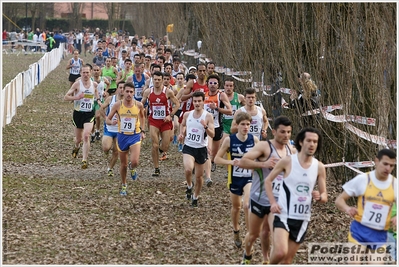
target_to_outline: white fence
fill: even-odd
[[[17,107],[23,104],[25,98],[30,95],[32,91],[40,82],[44,80],[46,76],[58,66],[63,57],[64,50],[64,46],[60,46],[59,48],[54,49],[50,52],[44,54],[42,58],[37,62],[30,65],[28,70],[20,73],[9,83],[2,89],[1,106],[1,110],[3,110],[2,123],[2,127],[10,123],[17,110]]]

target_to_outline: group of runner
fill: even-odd
[[[294,145],[290,144],[292,127],[290,119],[282,115],[274,119],[271,140],[267,139],[268,120],[264,109],[256,105],[256,91],[250,88],[242,95],[234,91],[234,79],[229,77],[223,80],[214,72],[214,63],[200,64],[187,70],[182,67],[180,59],[172,56],[171,50],[160,46],[154,54],[140,56],[140,49],[135,46],[136,54],[122,48],[119,60],[112,60],[116,55],[107,57],[105,67],[86,65],[81,61],[76,53],[69,63],[71,87],[65,96],[65,100],[74,102],[75,145],[71,156],[76,157],[83,142],[83,152],[82,169],[87,168],[91,134],[94,128],[94,121],[99,124],[100,117],[105,121],[102,140],[103,150],[106,154],[113,149],[107,172],[110,177],[120,155],[121,195],[127,195],[127,169],[133,180],[137,180],[141,141],[146,137],[147,131],[152,144],[151,153],[154,166],[153,178],[161,175],[159,161],[167,159],[170,143],[178,144],[182,155],[185,179],[187,184],[185,195],[193,207],[197,207],[204,180],[207,187],[212,185],[211,173],[216,170],[216,164],[227,166],[227,185],[230,192],[233,239],[236,246],[240,248],[242,244],[240,232],[240,210],[244,208],[246,231],[242,264],[251,264],[254,241],[260,236],[264,264],[291,263],[305,237],[311,215],[312,201],[326,203],[328,199],[325,166],[313,156],[321,149],[322,137],[317,129],[310,127],[302,128],[294,139]],[[344,191],[336,200],[337,207],[354,218],[349,235],[349,242],[356,244],[386,242],[387,230],[396,223],[396,214],[391,220],[391,208],[396,201],[397,181],[391,174],[396,162],[396,154],[384,148],[377,154],[375,171],[356,177],[343,186]],[[349,207],[345,201],[354,196],[360,199],[357,208]],[[373,218],[369,218],[374,204],[382,206],[381,212]],[[80,65],[81,78],[77,74]],[[123,68],[118,63],[123,59]],[[95,111],[98,104],[98,117]]]

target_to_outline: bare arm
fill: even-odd
[[[183,142],[185,137],[186,127],[186,121],[188,117],[190,112],[185,112],[187,113],[184,113],[182,122],[180,126],[181,126],[180,129],[178,140],[181,142]]]
[[[242,94],[238,94],[238,96],[239,102],[241,106],[245,106],[245,98]]]
[[[233,160],[230,160],[224,159],[225,154],[229,151],[230,147],[230,138],[228,135],[223,141],[221,146],[216,155],[214,159],[214,161],[216,164],[225,165],[235,165]],[[238,163],[238,160],[237,161]]]
[[[266,113],[266,112],[263,108],[262,110],[262,114],[263,124],[261,133],[262,137],[262,138],[266,139],[267,137],[268,120]]]
[[[147,89],[143,92],[143,96],[141,102],[144,106],[147,101],[148,97],[150,93],[150,89],[149,88]]]
[[[238,126],[236,122],[237,113],[238,114],[242,111],[239,109],[235,112],[231,126],[230,132],[233,134],[238,132]]]
[[[84,93],[82,92],[81,94],[77,95],[74,94],[77,92],[78,92],[79,88],[78,89],[79,82],[75,82],[68,91],[64,97],[64,100],[67,101],[72,101],[82,99],[84,97]]]
[[[140,111],[139,114],[139,120],[141,129],[145,129],[145,121],[146,123],[145,116],[145,110],[144,106],[141,102],[137,101],[137,106],[138,106]],[[145,138],[145,132],[142,130],[141,132],[142,138]]]
[[[168,89],[167,94],[167,96],[173,103],[174,104],[172,112],[173,115],[177,112],[180,106],[180,102],[179,101],[176,97],[174,93],[171,89]],[[173,116],[171,116],[172,121],[173,120]]]
[[[107,117],[106,118],[106,124],[109,125],[116,125],[117,123],[117,121],[116,120],[112,120],[115,113],[119,110],[120,104],[121,102],[119,101],[117,102],[113,105],[111,110]]]
[[[68,63],[66,67],[67,70],[71,68],[72,68],[72,60],[71,58],[68,62]]]
[[[285,170],[287,166],[291,166],[291,156],[287,156],[282,159],[278,161],[278,162],[273,169],[266,178],[264,184],[266,193],[271,205],[271,211],[274,213],[280,213],[281,211],[281,207],[279,207],[274,197],[272,187],[272,183],[277,176],[282,172],[289,172]]]
[[[214,120],[212,114],[208,113],[206,116],[206,122],[204,123],[202,123],[204,121],[200,121],[202,122],[200,123],[204,125],[204,129],[207,124],[207,128],[205,130],[207,134],[210,138],[213,138],[215,134],[214,124]]]
[[[106,115],[105,111],[106,109],[109,105],[111,101],[112,97],[113,96],[110,96],[106,98],[104,102],[101,106],[100,111],[100,116],[104,119],[106,119]]]
[[[118,74],[116,80],[116,84],[118,84],[120,82],[125,80],[126,78],[126,74],[127,73],[123,74],[123,71],[122,71],[118,72]]]
[[[98,104],[101,109],[102,104],[99,93],[97,88],[98,84],[95,82],[93,82],[94,91],[95,91],[94,93],[95,97],[94,101],[98,103]]]
[[[150,80],[152,79],[149,79],[145,81],[145,84],[143,90],[147,90],[145,89],[149,88]]]
[[[221,101],[223,102],[224,106],[224,108],[223,109],[219,109],[219,112],[226,115],[233,115],[233,113],[231,105],[229,100],[227,96],[223,91],[220,95]]]
[[[130,83],[128,82],[132,83],[133,81],[133,77],[131,75],[126,79],[126,83]]]
[[[182,94],[181,101],[185,101],[192,97],[192,93],[191,91],[193,86],[193,82],[191,79],[188,83],[187,81],[186,88],[185,87],[184,92]]]
[[[345,202],[352,196],[350,196],[344,191],[336,198],[335,203],[335,204],[339,210],[344,212],[349,215],[349,216],[354,217],[358,212],[356,207],[351,207]]]
[[[268,158],[270,154],[270,148],[269,144],[265,141],[259,141],[257,144],[242,157],[238,166],[241,168],[246,169],[268,168],[273,168],[276,164],[278,160],[278,158],[272,157],[270,158],[266,161],[255,161],[255,159],[257,159],[261,157],[266,158]],[[256,140],[258,140],[256,136]]]
[[[313,200],[314,199],[322,203],[326,203],[328,201],[328,197],[326,187],[326,173],[324,165],[320,161],[318,164],[318,185],[319,191],[314,190],[312,193]]]

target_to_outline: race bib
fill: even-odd
[[[152,117],[155,119],[164,119],[166,116],[166,107],[164,106],[153,106]]]
[[[278,175],[273,181],[272,184],[272,188],[274,197],[278,197],[279,195],[280,188],[282,180],[283,180],[283,176],[282,175]]]
[[[186,140],[192,142],[192,143],[196,143],[201,144],[203,142],[204,136],[204,130],[201,130],[197,128],[192,128],[190,132],[187,133]]]
[[[136,120],[135,118],[127,117],[121,117],[120,127],[120,131],[122,132],[129,133],[134,133],[135,130]]]
[[[232,105],[232,113],[233,111],[232,115],[228,115],[224,114],[223,115],[225,119],[229,119],[229,120],[234,118],[235,111],[237,110],[237,105]]]
[[[252,174],[250,169],[244,169],[237,166],[232,166],[233,168],[233,176],[238,177],[251,177]]]
[[[80,66],[73,65],[71,71],[72,74],[77,75],[80,73]]]
[[[387,205],[378,204],[373,202],[367,201],[364,207],[363,214],[361,221],[361,224],[376,230],[384,230],[388,216],[389,216],[389,208],[391,208]]]
[[[186,105],[186,110],[190,110],[191,105],[192,101],[192,98],[191,98],[187,100]]]
[[[143,92],[143,88],[136,88],[135,91],[135,98],[137,99],[138,97],[138,99],[142,98]]]
[[[204,108],[205,110],[213,115],[214,113],[214,109],[213,111],[210,107],[210,104],[204,104]]]
[[[261,127],[258,126],[260,125],[258,125],[256,120],[252,120],[249,131],[250,133],[255,134],[259,133],[261,131]]]
[[[81,98],[80,107],[80,111],[87,112],[88,112],[92,111],[94,103],[94,95],[92,94],[84,94],[84,96],[82,100]]]
[[[311,204],[312,198],[309,191],[310,189],[308,185],[304,184],[300,184],[296,186],[296,191],[292,192],[289,205],[289,218],[293,219],[302,220],[308,220],[310,219],[311,211]]]

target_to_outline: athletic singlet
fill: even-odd
[[[97,90],[99,94],[101,101],[103,100],[103,94],[106,87],[106,85],[104,81],[104,77],[102,76],[100,76],[100,82],[98,82],[96,81],[98,85],[97,86]],[[95,81],[94,78],[94,77],[89,78],[93,81]]]
[[[100,67],[103,65],[105,65],[105,57],[96,57],[96,61],[95,64]]]
[[[227,154],[227,160],[241,159],[247,151],[254,147],[255,143],[254,138],[252,134],[248,134],[247,139],[244,141],[239,140],[236,134],[230,134],[230,148]],[[228,180],[227,185],[229,190],[230,189],[229,185],[231,184],[233,179],[236,178],[247,177],[251,177],[252,173],[250,169],[244,169],[237,166],[228,165]]]
[[[389,177],[392,181],[389,187],[385,189],[381,189],[376,186],[373,182],[370,176],[370,172],[367,173],[368,183],[365,191],[363,195],[358,197],[357,201],[357,205],[358,213],[354,217],[354,219],[363,225],[376,230],[388,230],[390,225],[391,211],[392,205],[395,201],[394,185],[393,184],[395,179],[391,174]]]
[[[163,120],[165,117],[169,115],[168,99],[166,95],[166,87],[163,87],[162,92],[158,95],[157,96],[154,92],[154,88],[152,86],[148,99],[150,110],[149,120],[150,119],[159,120]]]
[[[143,94],[143,89],[145,85],[145,75],[143,74],[141,74],[141,79],[142,80],[138,81],[135,74],[133,74],[132,78],[135,89],[135,93],[134,97],[137,101],[141,101]]]
[[[195,111],[194,110],[189,112],[186,123],[186,134],[184,142],[184,144],[190,147],[195,148],[200,148],[207,147],[208,143],[208,137],[206,133],[206,131],[204,127],[200,122],[201,120],[205,120],[206,116],[208,112],[204,110],[202,112],[201,116],[198,118],[194,118],[193,115]]]
[[[110,83],[110,85],[109,89],[115,89],[117,88],[116,81],[115,81],[117,76],[116,75],[113,70],[114,70],[114,68],[113,66],[109,67],[111,68],[103,67],[102,72],[102,76],[106,76]]]
[[[291,157],[291,171],[285,179],[284,177],[281,184],[280,193],[278,201],[278,205],[282,208],[280,214],[274,214],[284,221],[288,219],[293,219],[306,221],[310,221],[311,214],[312,194],[318,175],[318,160],[312,157],[312,162],[309,168],[305,169],[300,165],[298,158],[298,154],[293,154]]]
[[[266,178],[270,173],[273,169],[265,168],[258,168],[254,169],[251,189],[250,196],[252,200],[259,204],[263,206],[270,206],[270,202],[265,191],[264,182]],[[277,202],[278,200],[279,192],[281,188],[281,182],[283,178],[284,173],[282,172],[275,178],[272,184],[273,194]],[[271,150],[268,158],[265,161],[269,160],[269,158],[273,157],[282,159],[281,158],[276,149],[269,140],[268,142]],[[288,145],[286,145],[286,155],[291,155],[292,153]]]
[[[218,91],[216,95],[209,95],[209,91],[205,93],[204,108],[207,112],[211,113],[214,119],[214,125],[215,129],[220,127],[221,125],[221,113],[215,109],[211,109],[210,106],[211,103],[215,103],[217,108],[221,108],[222,102],[221,104],[220,97],[220,92]]]
[[[141,132],[140,127],[139,114],[140,110],[137,106],[136,101],[132,101],[134,102],[133,106],[129,108],[124,106],[122,101],[121,99],[121,104],[119,109],[118,112],[119,116],[118,125],[118,132],[121,133],[130,135],[135,133],[139,133]]]
[[[261,138],[261,132],[263,124],[263,115],[261,107],[255,106],[257,110],[257,114],[253,116],[252,117],[252,121],[250,127],[249,133],[253,134],[254,136],[258,137],[259,141]],[[250,113],[246,111],[245,106],[243,107],[241,107],[240,110],[245,112],[248,113]]]
[[[132,70],[131,70],[126,74],[125,78],[126,77],[124,80],[126,83],[126,81],[129,76],[133,76],[134,75],[134,71]],[[122,78],[125,74],[125,69],[123,69],[122,72]]]
[[[125,69],[125,65],[124,60],[127,58],[124,59],[123,60],[121,55],[118,60],[119,69],[120,67],[123,71]]]
[[[94,96],[95,91],[94,88],[93,83],[90,79],[90,84],[89,88],[85,88],[81,79],[79,82],[80,83],[80,87],[79,91],[75,94],[75,96],[81,94],[82,92],[84,93],[84,97],[82,99],[78,100],[74,100],[74,110],[82,112],[90,112],[93,110],[94,104],[95,94]]]
[[[191,91],[193,92],[200,91],[205,93],[209,91],[209,90],[206,83],[203,85],[198,84],[197,80],[194,80],[192,89]],[[192,110],[194,109],[194,105],[192,105],[192,97],[188,99],[186,103],[186,110]]]
[[[76,62],[74,58],[73,59],[72,57],[71,62],[70,74],[77,75],[79,75],[81,70],[82,64],[82,59],[78,58],[78,59]]]
[[[222,118],[223,126],[227,126],[225,128],[227,127],[230,128],[232,123],[235,111],[241,106],[240,101],[239,103],[238,93],[236,92],[233,93],[233,98],[230,102],[232,108],[233,114],[231,115],[222,114]]]
[[[117,99],[116,101],[117,95],[113,95],[111,100],[105,112],[107,117],[113,106],[117,101]],[[107,131],[110,132],[115,133],[119,131],[118,126],[119,125],[107,125],[105,121],[104,122],[104,127],[106,127]],[[118,120],[118,116],[117,113],[115,113],[112,119],[112,121],[116,121]]]

